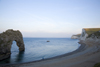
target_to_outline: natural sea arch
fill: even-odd
[[[15,41],[17,46],[19,47],[19,51],[24,51],[25,49],[25,48],[22,35],[20,31],[16,30],[18,31],[15,31],[11,29],[9,30],[8,30],[0,34],[0,60],[1,60],[5,59],[9,57],[11,53],[11,46],[13,41]]]
[[[17,42],[15,41],[12,42],[11,51],[11,57],[7,60],[10,62],[14,62],[12,60],[16,61],[17,62],[21,62],[23,60],[24,56],[24,51],[19,51],[18,49],[20,48],[17,46]]]

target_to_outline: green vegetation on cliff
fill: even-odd
[[[95,32],[100,31],[100,28],[84,28],[84,29],[88,35],[89,35]]]
[[[100,63],[97,63],[93,66],[96,67],[100,67]]]
[[[97,37],[95,38],[100,38],[100,31],[96,31],[98,32],[95,32],[89,35],[87,38],[92,37],[93,38]]]

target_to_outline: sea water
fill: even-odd
[[[1,61],[0,60],[0,64],[12,64],[21,63],[35,61],[46,59],[54,57],[68,53],[74,51],[79,48],[80,44],[78,44],[78,40],[77,39],[63,38],[24,38],[25,50],[24,52],[19,52],[19,50],[18,46],[17,46],[15,41],[14,40],[11,48],[11,57],[5,60]],[[50,42],[47,42],[48,41]]]

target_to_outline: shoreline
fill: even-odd
[[[95,63],[99,62],[100,62],[100,59],[98,58],[100,55],[100,51],[97,50],[100,48],[100,47],[95,47],[98,45],[94,45],[90,46],[83,43],[79,43],[81,44],[79,48],[76,50],[72,52],[62,55],[51,58],[46,59],[37,61],[29,62],[22,63],[16,64],[2,65],[0,66],[3,67],[13,67],[11,66],[18,67],[82,67],[82,66],[85,67],[84,65],[88,66],[87,65],[89,66],[87,67],[90,67],[92,64],[92,67]],[[91,65],[86,63],[88,62],[86,61],[88,61],[92,63]],[[96,62],[95,59],[92,58],[97,58],[98,61]],[[98,55],[95,55],[96,54]],[[80,65],[81,63],[81,66]]]
[[[74,54],[83,50],[84,48],[85,50],[86,45],[84,44],[80,44],[80,46],[75,50],[71,52],[60,55],[54,57],[43,59],[34,61],[26,62],[19,63],[9,64],[0,64],[0,66],[7,66],[16,65],[23,64],[34,63],[43,61],[55,59],[67,56]],[[78,41],[78,43],[79,43],[79,42]]]

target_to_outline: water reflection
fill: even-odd
[[[0,64],[6,64],[4,63],[10,64],[11,63],[22,62],[22,61],[24,57],[24,51],[19,51],[19,52],[15,57],[15,59],[10,57],[4,60],[0,61]]]
[[[24,51],[19,51],[19,52],[16,57],[15,61],[17,62],[21,62],[23,60],[24,56]]]

